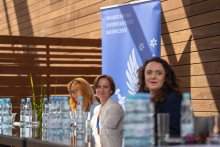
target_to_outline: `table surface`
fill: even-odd
[[[68,145],[60,144],[56,143],[52,143],[47,141],[42,141],[40,137],[36,137],[29,139],[31,138],[24,138],[20,137],[20,128],[18,127],[12,129],[12,136],[0,135],[0,144],[9,145],[19,147],[24,147],[24,143],[26,146],[27,147],[46,147],[58,147],[62,146],[71,147]],[[165,146],[164,144],[158,145],[156,146],[165,147],[170,147],[168,146],[175,147],[220,147],[220,145],[214,144],[204,144],[182,145],[168,145],[166,141]],[[94,147],[94,140],[90,142],[92,143],[85,143],[85,147]],[[71,146],[73,146],[72,144]],[[77,147],[76,145],[75,147]]]

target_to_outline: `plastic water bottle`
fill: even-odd
[[[85,146],[85,105],[83,101],[83,97],[78,97],[78,100],[76,108],[76,145],[79,146]]]
[[[62,107],[63,97],[59,97],[59,106],[60,112],[62,109]]]
[[[32,105],[30,101],[30,98],[27,98],[27,101],[25,105],[25,137],[27,138],[31,138],[32,136]]]
[[[154,131],[154,105],[151,100],[150,98],[150,94],[148,93],[138,93],[136,96],[136,105],[135,124],[135,129],[134,133],[135,139],[135,146],[138,147],[150,146],[155,144]]]
[[[190,134],[192,135],[193,133],[194,124],[193,113],[193,106],[191,105],[190,98],[191,97],[190,93],[183,93],[183,99],[181,103],[181,131],[182,143],[185,143],[185,137]]]
[[[125,104],[125,112],[126,114],[124,120],[123,118],[123,123],[124,137],[125,135],[124,140],[124,147],[131,147],[135,146],[135,138],[132,136],[134,136],[135,124],[134,120],[135,116],[135,109],[136,96],[134,95],[128,95],[127,98],[127,102]]]
[[[56,134],[57,136],[57,143],[60,143],[61,145],[62,141],[62,113],[60,107],[61,109],[60,104],[61,104],[60,97],[57,97],[56,106],[56,116],[57,120],[56,118],[57,122]]]
[[[8,123],[8,117],[9,115],[8,114],[7,101],[4,97],[3,99],[2,108],[2,116],[3,120],[2,123],[3,135],[7,135]]]
[[[63,130],[62,139],[63,144],[71,145],[70,144],[70,105],[68,99],[68,97],[63,97],[62,110],[62,126]]]
[[[49,118],[48,125],[49,133],[48,137],[48,141],[52,142],[56,142],[56,108],[55,104],[54,97],[51,96],[50,98],[49,105],[49,113],[48,120]]]
[[[0,134],[2,134],[2,99],[0,99]]]
[[[12,102],[11,104],[10,99],[7,99],[8,115],[9,114],[8,118],[8,122],[9,128],[12,128]]]
[[[25,99],[21,99],[20,110],[20,137],[25,137]]]
[[[47,136],[48,138],[48,118],[49,108],[47,98],[44,98],[44,100],[42,106],[42,139],[43,141],[47,141],[48,140]]]
[[[92,138],[91,123],[91,112],[88,112],[86,113],[87,115],[85,123],[86,132],[85,137],[85,142],[88,146],[92,146]]]
[[[8,126],[7,135],[12,136],[12,105],[10,101],[10,98],[8,98],[7,101],[8,115],[8,120],[7,118],[8,124]]]
[[[147,106],[146,113],[147,113],[146,117],[147,115],[146,119],[143,120],[146,120],[146,132],[147,142],[150,146],[154,146],[155,144],[155,120],[154,116],[155,112],[155,106],[151,99],[151,95],[148,93],[144,93],[143,95],[145,99],[146,97],[147,103],[146,101]]]
[[[71,116],[70,130],[70,136],[71,142],[70,140],[71,144],[69,144],[74,146],[75,144],[76,129],[75,127],[76,127],[75,115],[76,113],[75,114],[76,111],[72,111]]]

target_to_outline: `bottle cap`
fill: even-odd
[[[7,99],[7,102],[10,102],[10,99]]]
[[[44,98],[44,101],[47,101],[47,98]]]
[[[54,100],[54,98],[55,97],[51,96],[49,97],[50,101]]]
[[[30,102],[30,98],[27,98],[27,102]]]
[[[68,101],[68,97],[63,97],[64,102],[65,101]]]
[[[63,97],[59,97],[59,101],[63,101]]]
[[[79,99],[77,100],[82,101],[83,99],[83,97],[81,96],[77,98]]]
[[[2,99],[0,99],[0,102],[2,102]]]
[[[186,99],[190,99],[191,95],[189,92],[185,92],[184,94],[183,92],[183,98]]]
[[[127,99],[136,99],[136,96],[134,95],[127,95]]]
[[[140,92],[142,93],[137,93],[136,96],[138,99],[150,99],[151,97],[152,96],[148,93],[144,93]]]
[[[59,99],[59,97],[55,97],[54,100],[58,101]]]
[[[25,102],[25,99],[21,99],[21,102]]]

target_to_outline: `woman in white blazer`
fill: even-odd
[[[115,85],[113,79],[109,76],[105,75],[101,75],[96,78],[93,85],[93,89],[94,91],[101,103],[101,105],[96,106],[94,110],[94,115],[91,121],[91,125],[93,132],[93,133],[95,140],[95,146],[98,147],[121,147],[122,145],[123,134],[122,132],[123,128],[122,124],[122,120],[124,116],[124,112],[123,109],[119,103],[111,98],[115,91]]]

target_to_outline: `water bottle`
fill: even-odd
[[[148,93],[138,93],[136,96],[136,106],[135,121],[135,128],[134,132],[135,140],[135,146],[138,147],[150,146],[155,144],[154,131],[154,105],[151,100],[150,98],[150,94]]]
[[[25,99],[21,99],[20,110],[20,137],[25,137]]]
[[[2,119],[3,121],[2,116],[2,99],[0,99],[0,134],[2,134]]]
[[[78,97],[78,100],[76,108],[76,145],[79,146],[84,146],[85,144],[85,105],[83,101],[83,97]]]
[[[25,105],[25,137],[27,138],[31,138],[32,136],[32,105],[30,101],[30,98],[27,98],[27,101]]]
[[[56,142],[56,107],[54,99],[55,98],[51,96],[50,98],[49,105],[49,113],[48,120],[49,118],[48,125],[48,130],[49,132],[48,137],[48,141],[52,142]]]
[[[76,111],[72,111],[71,116],[70,131],[70,137],[71,141],[69,142],[72,144],[69,144],[73,146],[76,145],[75,143],[76,131],[76,127],[75,129],[76,125],[75,116],[76,112],[75,114]]]
[[[8,117],[8,122],[9,128],[12,128],[12,102],[11,104],[10,99],[7,99],[7,104],[9,116]]]
[[[134,137],[135,124],[134,120],[135,116],[135,108],[136,96],[134,95],[128,95],[127,98],[127,100],[125,104],[125,114],[126,114],[124,119],[123,120],[124,139],[124,147],[131,147],[135,146],[135,141],[133,135]]]
[[[57,125],[56,131],[57,139],[57,143],[60,143],[61,145],[62,141],[62,132],[63,134],[62,129],[62,113],[60,107],[61,109],[60,105],[61,103],[60,99],[63,97],[60,98],[60,97],[55,98],[57,99],[56,102],[56,109],[57,107],[56,111]]]
[[[49,108],[47,98],[44,98],[44,100],[42,106],[42,139],[43,141],[47,141],[48,140],[47,135],[48,137],[48,118]]]
[[[193,113],[193,106],[191,105],[190,98],[191,97],[190,93],[183,93],[183,99],[181,103],[181,133],[182,143],[185,143],[185,137],[190,134],[192,135],[193,133],[194,124]]]
[[[62,107],[63,97],[59,97],[59,106],[60,112],[62,109],[61,110]]]
[[[7,135],[8,125],[8,117],[9,115],[8,114],[7,101],[4,97],[3,99],[2,108],[2,116],[3,120],[2,123],[3,135]]]
[[[8,98],[7,101],[8,115],[8,120],[7,118],[8,124],[8,126],[7,135],[12,136],[12,105],[10,101],[10,98]]]
[[[146,98],[147,102],[146,100],[147,108],[144,110],[146,110],[145,112],[147,113],[146,117],[145,121],[146,119],[146,130],[147,144],[151,145],[149,146],[154,146],[155,144],[155,120],[154,116],[155,112],[155,106],[152,100],[151,99],[151,95],[149,93],[145,93],[144,92],[143,97]]]
[[[70,105],[68,99],[68,97],[63,97],[62,110],[62,127],[63,131],[62,136],[62,140],[63,144],[71,145],[70,144]]]
[[[92,146],[92,138],[91,123],[91,112],[87,112],[87,115],[85,123],[86,132],[85,137],[85,144],[86,142],[88,146]]]

